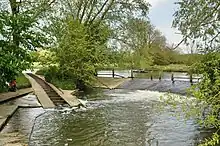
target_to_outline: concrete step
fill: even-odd
[[[48,93],[46,92],[48,96],[52,96],[50,97],[56,96],[61,97],[56,93]]]
[[[65,104],[66,104],[66,101],[61,98],[59,94],[54,91],[45,81],[38,77],[32,74],[30,76],[35,79],[36,83],[37,81],[39,85],[40,83],[40,85],[46,93],[50,99],[51,99],[54,104],[60,103]]]
[[[64,100],[51,100],[55,103],[53,104],[62,103],[62,104],[66,103]]]

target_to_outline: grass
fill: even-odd
[[[61,80],[55,79],[51,81],[52,84],[58,88],[60,88],[64,90],[74,90],[75,88],[75,83],[71,80]]]
[[[22,74],[19,74],[16,78],[17,85],[17,89],[19,89],[30,88],[31,86],[30,82],[29,81],[24,75],[25,74],[20,73]],[[7,92],[8,92],[8,88],[7,87],[3,89],[0,89],[0,93]]]
[[[16,77],[17,85],[18,90],[19,89],[30,88],[31,86],[30,82],[29,81],[24,75],[25,74],[20,74]]]
[[[59,79],[55,77],[54,76],[50,82],[52,84],[58,88],[60,88],[64,90],[73,90],[77,87],[75,87],[75,82],[71,79],[67,79],[65,80]],[[43,69],[39,69],[36,73],[38,75],[40,75],[45,76],[45,72],[46,73],[48,72],[48,68],[41,68]]]

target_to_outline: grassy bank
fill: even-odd
[[[53,79],[52,81],[51,79],[51,84],[52,84],[58,88],[60,88],[64,90],[75,90],[75,83],[71,80],[65,80]]]
[[[30,88],[31,86],[30,82],[29,81],[24,75],[25,74],[20,73],[22,74],[20,74],[16,77],[17,85],[17,89],[19,89]],[[0,93],[7,92],[8,92],[8,88],[7,87],[3,89],[0,89]]]
[[[18,89],[22,89],[31,87],[31,85],[29,81],[24,75],[25,74],[19,74],[16,78],[17,83],[17,87]]]

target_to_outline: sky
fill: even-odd
[[[178,6],[173,3],[179,0],[145,0],[148,1],[151,5],[151,6],[149,14],[150,19],[152,24],[164,34],[162,35],[165,35],[167,39],[167,41],[170,45],[175,44],[175,45],[179,43],[182,39],[182,37],[179,33],[176,29],[171,27],[172,26],[173,16],[174,12],[177,10]],[[181,45],[180,47],[186,48],[185,45]]]

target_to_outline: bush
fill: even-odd
[[[47,82],[51,82],[54,78],[58,78],[59,71],[58,67],[54,66],[50,66],[44,74],[45,78],[45,79]]]
[[[39,70],[35,73],[38,75],[42,75],[43,77],[48,70],[48,68],[43,68]]]
[[[53,84],[54,85],[58,88],[60,88],[64,90],[74,90],[76,87],[76,79],[74,77],[67,74],[63,72],[56,66],[51,66],[47,68],[44,68],[40,70],[37,71],[36,74],[41,75],[43,75],[44,76],[46,81]]]

